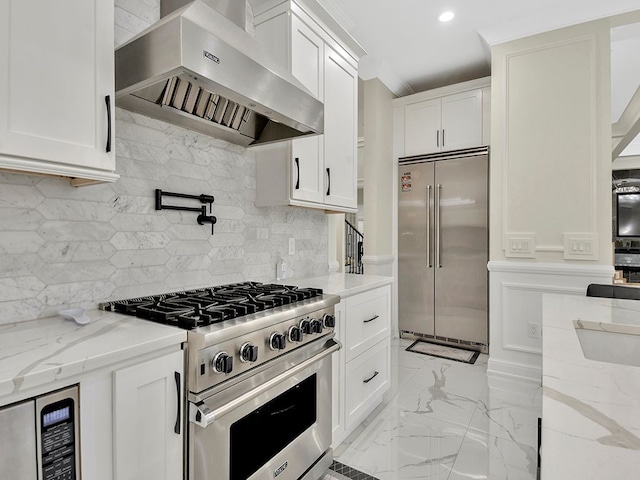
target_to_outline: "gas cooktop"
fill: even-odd
[[[101,304],[100,309],[117,312],[190,330],[261,311],[266,310],[322,295],[324,291],[314,288],[301,288],[294,286],[253,282],[238,283],[144,297],[121,300]]]

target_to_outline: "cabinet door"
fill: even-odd
[[[291,15],[291,72],[312,94],[322,101],[324,96],[323,85],[324,57],[324,44],[320,37],[296,16]],[[321,203],[324,201],[322,153],[323,145],[322,136],[316,136],[292,141],[291,190],[292,199]]]
[[[344,346],[347,363],[383,339],[389,336],[390,332],[390,286],[385,286],[346,298],[346,316],[349,320],[346,326],[346,342]]]
[[[482,145],[482,90],[472,90],[442,98],[442,150],[451,150],[478,146]]]
[[[179,351],[171,354],[114,372],[114,464],[115,477],[119,480],[182,480],[183,456],[182,388],[183,352]]]
[[[0,69],[4,72],[0,77],[0,151],[1,167],[10,168],[13,161],[17,170],[25,159],[33,159],[43,165],[63,165],[45,173],[56,173],[55,169],[76,167],[113,171],[115,167],[113,128],[111,128],[111,151],[107,153],[108,127],[113,127],[114,78],[113,41],[114,4],[112,0],[67,0],[63,2],[50,2],[38,0],[3,0],[0,4]],[[109,122],[105,96],[110,96],[111,121]]]
[[[437,99],[408,105],[405,108],[404,156],[410,156],[430,153],[440,151],[441,147],[440,129],[441,109],[441,99]]]
[[[389,387],[390,353],[390,338],[383,340],[352,361],[347,363],[345,373],[346,384],[345,401],[345,425],[348,435],[375,407],[381,403],[383,394]]]
[[[357,71],[329,46],[325,45],[325,123],[324,146],[325,186],[325,203],[332,205],[357,209],[357,145],[356,141],[357,129]]]

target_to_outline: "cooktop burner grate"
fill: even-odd
[[[300,288],[295,286],[272,284],[264,284],[256,282],[243,282],[239,283],[170,293],[146,297],[127,299],[101,304],[100,308],[186,329],[193,329],[288,304],[322,295],[323,290],[314,288]]]

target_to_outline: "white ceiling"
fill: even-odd
[[[395,93],[400,96],[490,74],[490,45],[598,18],[640,9],[640,0],[359,0],[318,0],[369,53],[361,61],[359,76],[365,80],[378,77]],[[452,10],[457,16],[448,23],[438,22],[438,16],[445,10]],[[265,0],[253,0],[259,3]]]

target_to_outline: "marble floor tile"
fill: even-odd
[[[512,441],[477,432],[469,432],[465,437],[454,463],[449,480],[499,480],[536,480],[536,464],[537,450],[532,447],[518,444]]]
[[[405,388],[401,388],[392,401],[402,408],[408,411],[465,426],[469,424],[481,394],[486,384],[486,373],[483,368],[452,361],[433,358],[410,379]]]
[[[452,480],[535,480],[537,456],[537,419],[541,414],[541,388],[536,384],[501,380],[486,377],[488,355],[480,354],[474,366],[406,351],[412,340],[396,339],[392,341],[391,364],[391,387],[385,396],[382,404],[334,451],[336,460],[382,480],[425,479]]]
[[[503,381],[498,384],[487,385],[481,395],[469,426],[470,430],[488,434],[503,439],[531,446],[537,446],[537,421],[541,413],[541,386],[524,382],[512,381],[506,383]]]
[[[446,480],[452,468],[464,437],[466,427],[430,418],[400,409],[391,404],[378,417],[378,421],[372,422],[359,438],[338,458],[340,462],[367,473],[381,480],[395,480],[415,478]]]

